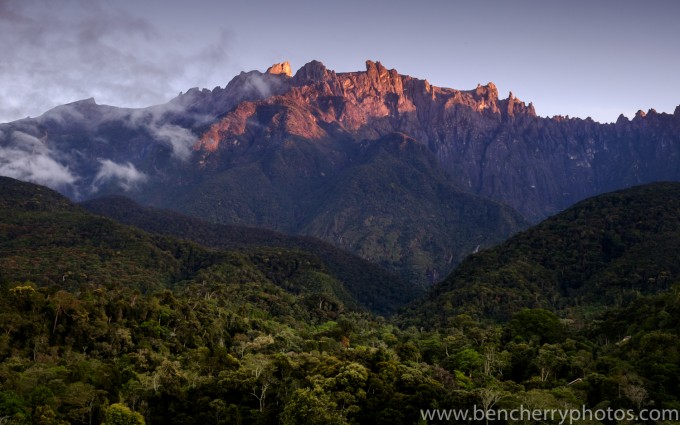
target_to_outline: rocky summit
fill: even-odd
[[[339,73],[326,68],[320,61],[310,61],[294,73],[288,61],[273,65],[265,72],[243,72],[226,85],[212,90],[193,88],[165,104],[141,109],[126,109],[98,104],[92,99],[58,107],[40,116],[0,125],[0,174],[47,185],[79,201],[105,195],[125,195],[143,204],[176,210],[218,223],[247,225],[318,237],[396,271],[415,282],[434,283],[471,252],[500,241],[523,228],[592,195],[658,180],[680,180],[680,107],[671,115],[651,110],[610,124],[559,116],[545,118],[537,116],[535,108],[511,93],[503,100],[492,82],[466,91],[432,86],[428,81],[401,74],[374,61],[367,61],[364,71]]]
[[[678,179],[677,163],[680,147],[679,114],[660,114],[650,109],[649,114],[638,113],[631,122],[623,116],[614,124],[602,124],[592,121],[559,116],[548,118],[537,117],[533,104],[520,101],[511,91],[506,99],[500,99],[495,84],[479,85],[473,90],[462,91],[432,86],[427,81],[399,74],[396,70],[388,70],[379,62],[367,61],[364,72],[337,73],[327,70],[320,62],[314,61],[302,67],[288,83],[287,93],[240,106],[212,125],[195,146],[198,151],[215,151],[221,142],[224,149],[234,149],[234,138],[244,134],[246,121],[258,122],[269,140],[294,136],[315,140],[343,137],[355,140],[374,140],[393,132],[405,133],[428,148],[456,185],[473,193],[508,204],[532,221],[537,221],[561,210],[584,198],[607,191],[653,181]],[[271,113],[264,122],[260,118],[265,110]]]

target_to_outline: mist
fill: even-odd
[[[43,141],[24,132],[14,131],[10,136],[10,146],[0,146],[0,175],[6,176],[47,186],[56,190],[65,191],[71,190],[79,178],[71,172],[73,171],[59,159],[59,154],[49,149]]]
[[[119,164],[107,159],[100,159],[100,167],[91,185],[91,192],[96,193],[104,183],[108,183],[112,181],[125,191],[128,191],[134,188],[139,184],[147,181],[147,176],[143,173],[137,170],[134,165],[129,162],[125,164]]]

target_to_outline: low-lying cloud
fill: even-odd
[[[0,175],[47,186],[56,190],[67,191],[75,184],[78,179],[72,172],[69,167],[58,160],[58,153],[51,150],[39,139],[26,133],[15,131],[10,136],[11,145],[7,146],[0,146]]]
[[[138,184],[147,181],[147,176],[143,173],[137,170],[134,165],[129,162],[125,164],[119,164],[108,159],[99,159],[101,166],[92,183],[92,193],[96,193],[103,184],[113,181],[125,191],[135,188]]]
[[[164,144],[172,149],[173,156],[183,161],[188,159],[191,155],[191,149],[197,140],[197,136],[190,130],[180,126],[166,122],[166,114],[180,113],[187,119],[193,119],[197,122],[202,122],[207,119],[200,116],[192,115],[180,108],[170,103],[165,105],[159,105],[149,108],[132,111],[129,115],[117,117],[131,129],[136,129],[143,128],[157,142]],[[110,120],[115,117],[109,117]]]
[[[197,139],[195,135],[192,132],[185,128],[175,125],[166,124],[161,126],[149,126],[148,129],[153,135],[157,139],[162,142],[167,144],[172,148],[174,156],[182,160],[188,160],[191,154],[191,148],[195,143]]]

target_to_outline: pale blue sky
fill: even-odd
[[[0,67],[0,122],[37,115],[56,105],[93,96],[100,103],[122,106],[145,106],[166,101],[189,88],[223,86],[241,70],[266,69],[271,63],[289,60],[294,69],[315,58],[338,72],[364,69],[365,59],[380,60],[385,66],[441,86],[467,90],[493,80],[504,98],[510,90],[522,100],[534,102],[538,115],[590,116],[599,121],[614,121],[620,112],[630,117],[639,109],[672,113],[680,99],[680,2],[671,0],[629,1],[552,1],[548,0],[462,1],[446,0],[392,1],[217,1],[119,0],[111,3],[97,0],[0,0],[0,38],[5,46]]]

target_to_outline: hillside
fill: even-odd
[[[407,314],[433,323],[442,323],[456,314],[467,313],[479,318],[507,319],[523,308],[544,308],[568,317],[588,317],[610,308],[625,306],[642,296],[666,291],[680,279],[680,266],[677,261],[680,250],[680,183],[656,183],[594,197],[580,203],[495,247],[470,256],[446,279],[434,287],[427,299]]]
[[[171,211],[142,206],[129,199],[120,197],[96,198],[82,203],[82,207],[91,212],[109,217],[119,222],[131,225],[152,233],[170,235],[184,239],[191,240],[204,246],[221,249],[244,251],[251,251],[266,247],[290,250],[317,258],[334,278],[338,280],[358,301],[370,311],[380,314],[388,314],[422,294],[424,289],[357,256],[341,250],[328,243],[309,237],[285,235],[271,230],[215,224]]]
[[[318,165],[328,166],[323,145],[299,141],[281,149],[274,147],[266,157],[241,165],[226,166],[220,159],[209,174],[211,178],[196,182],[190,191],[182,191],[164,206],[221,223],[229,222],[250,223],[242,218],[247,214],[260,225],[320,238],[398,273],[405,279],[421,285],[436,282],[467,254],[479,247],[496,243],[527,225],[526,221],[510,208],[463,191],[451,183],[429,151],[405,135],[391,134],[377,140],[352,146],[352,161],[340,171],[317,169]],[[285,199],[294,209],[282,209],[278,199]]]
[[[0,176],[0,208],[2,215],[0,238],[0,266],[3,280],[31,281],[39,285],[58,285],[65,288],[76,289],[82,285],[93,284],[130,286],[142,291],[158,289],[189,277],[196,272],[201,263],[216,261],[216,255],[191,244],[177,244],[87,213],[53,190]]]
[[[148,293],[178,287],[201,281],[209,277],[212,285],[227,285],[230,291],[247,293],[262,285],[277,291],[284,290],[297,297],[272,302],[272,308],[286,308],[293,300],[303,318],[309,319],[307,308],[297,304],[306,299],[325,298],[331,309],[357,309],[362,305],[325,266],[322,260],[308,252],[292,249],[257,247],[235,251],[212,251],[193,243],[145,232],[90,213],[75,205],[54,191],[46,188],[2,177],[0,181],[0,208],[3,216],[0,235],[0,264],[2,283],[31,282],[37,286],[74,292],[122,288]]]
[[[313,60],[293,74],[288,64],[278,64],[266,72],[253,71],[238,75],[224,87],[207,90],[191,89],[164,105],[135,109],[98,105],[93,98],[54,108],[41,116],[0,125],[0,173],[24,180],[45,184],[79,201],[107,195],[125,195],[144,205],[171,209],[217,223],[266,228],[286,233],[316,237],[382,265],[421,285],[434,283],[450,272],[467,254],[501,241],[527,226],[524,218],[534,224],[590,196],[651,182],[680,180],[680,108],[673,114],[640,111],[631,120],[622,116],[613,124],[558,116],[547,118],[537,117],[534,107],[511,93],[504,99],[493,82],[467,90],[431,86],[426,80],[400,74],[377,62],[367,61],[365,71],[338,73]],[[410,140],[421,148],[381,148],[388,144],[399,145],[401,140]],[[434,230],[424,236],[420,222]],[[477,223],[470,217],[486,217],[484,223]],[[365,201],[371,212],[359,212]]]

